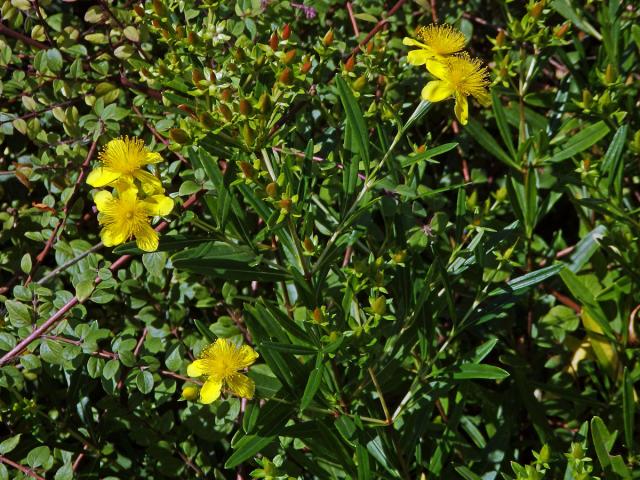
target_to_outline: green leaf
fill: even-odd
[[[494,296],[504,294],[519,295],[527,291],[531,287],[539,284],[563,270],[564,266],[563,264],[555,264],[526,274],[511,280],[507,283],[505,287],[500,287],[490,292],[488,296]]]
[[[63,63],[63,59],[61,54],[59,50],[55,48],[46,51],[47,61],[47,65],[50,70],[54,72],[58,72],[62,69]]]
[[[34,468],[43,465],[48,461],[51,454],[49,447],[45,446],[40,446],[31,450],[27,455],[27,461],[28,465]]]
[[[441,154],[445,153],[455,148],[459,145],[457,142],[451,142],[430,149],[424,150],[426,151],[405,158],[400,162],[402,167],[406,168],[418,163],[429,160],[434,157]]]
[[[31,270],[32,266],[32,262],[31,257],[29,253],[25,253],[22,258],[20,263],[20,267],[22,271],[26,274],[29,274]]]
[[[600,121],[585,128],[577,134],[570,137],[569,140],[562,144],[558,152],[547,161],[552,163],[559,162],[571,158],[577,154],[589,148],[595,144],[609,133],[610,129],[604,121]]]
[[[19,302],[12,300],[7,300],[5,303],[5,307],[7,310],[11,324],[17,327],[22,327],[27,326],[32,324],[31,308]]]
[[[359,153],[364,161],[367,171],[370,162],[369,151],[369,136],[362,111],[350,88],[339,74],[335,78],[339,96],[346,114],[345,143],[345,147],[355,153]]]
[[[184,249],[186,247],[191,247],[212,241],[210,238],[195,238],[182,235],[165,235],[160,237],[157,251],[162,252],[171,252]],[[141,255],[147,253],[137,248],[135,240],[118,246],[113,249],[113,253],[120,255],[128,254]]]
[[[8,438],[0,443],[0,455],[4,455],[12,451],[18,444],[21,437],[21,433],[16,435]]]
[[[600,464],[604,470],[607,470],[610,465],[610,459],[609,452],[611,449],[615,440],[615,434],[610,434],[604,423],[600,417],[594,416],[591,422],[591,432],[596,454]]]
[[[470,118],[465,129],[485,150],[507,166],[516,170],[520,170],[520,166],[500,147],[493,137],[484,128],[481,124],[472,118]]]
[[[491,92],[493,109],[499,131],[503,141],[507,148],[512,158],[517,158],[516,151],[513,142],[512,134],[509,127],[503,105],[496,88],[491,90]]]
[[[147,370],[142,370],[137,374],[136,379],[136,384],[141,393],[147,394],[153,390],[154,382],[153,375]]]
[[[576,245],[570,257],[570,262],[567,266],[567,269],[574,273],[579,272],[582,268],[589,261],[592,256],[600,247],[600,241],[605,237],[608,232],[607,227],[603,225],[599,225],[580,240]]]
[[[301,355],[314,355],[318,353],[317,349],[300,345],[288,344],[266,341],[260,343],[261,348],[265,348],[278,351],[294,354]]]
[[[324,372],[324,363],[322,354],[318,354],[316,358],[315,366],[310,375],[304,390],[300,403],[300,411],[302,412],[309,406],[316,394],[320,386]]]
[[[501,368],[491,365],[467,363],[459,366],[453,372],[453,379],[458,380],[485,379],[498,380],[503,379],[509,376],[509,372]]]
[[[579,10],[573,7],[569,1],[570,0],[554,0],[551,4],[551,8],[552,8],[565,18],[569,20],[580,29],[593,36],[598,40],[602,40],[602,37],[598,31],[587,21],[583,18]]]

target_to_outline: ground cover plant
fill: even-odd
[[[0,299],[0,479],[159,479],[163,478],[268,479],[640,479],[638,416],[640,273],[640,10],[637,2],[612,0],[364,1],[205,0],[99,1],[7,0],[0,1]]]

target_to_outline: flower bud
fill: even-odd
[[[285,24],[282,31],[282,39],[287,41],[291,34],[291,28],[289,24]]]
[[[157,19],[153,19],[151,22],[153,27],[158,28],[160,28],[160,23]]]
[[[245,56],[244,51],[240,48],[235,48],[233,51],[233,55],[235,60],[239,62],[243,61],[245,58]]]
[[[175,29],[176,37],[179,39],[183,39],[184,37],[184,28],[182,25],[178,25]]]
[[[303,75],[304,74],[308,73],[312,66],[312,64],[310,60],[308,58],[307,61],[306,59],[302,65],[301,64],[300,71]]]
[[[292,200],[288,198],[284,198],[277,202],[278,207],[286,211],[286,212],[290,212],[293,204]]]
[[[504,44],[506,38],[506,34],[504,30],[502,29],[500,29],[497,36],[496,35],[495,43],[497,47],[502,47]]]
[[[355,56],[353,55],[351,56],[350,56],[348,60],[345,62],[344,67],[346,71],[351,72],[353,69],[355,65]]]
[[[144,13],[145,14],[143,6],[139,4],[138,4],[133,7],[136,14],[140,17],[144,17]]]
[[[363,89],[366,85],[366,76],[362,75],[356,79],[353,83],[352,86],[355,91],[359,91]]]
[[[270,182],[265,188],[268,195],[268,196],[272,197],[272,198],[277,196],[278,192],[278,184],[274,182]]]
[[[321,309],[318,307],[316,307],[313,312],[313,317],[314,321],[318,323],[322,322],[323,318],[323,314]]]
[[[325,35],[322,40],[323,44],[325,47],[329,47],[333,42],[334,38],[334,35],[333,30],[329,30]]]
[[[189,142],[189,135],[183,129],[177,128],[172,128],[169,133],[170,138],[177,143],[181,144],[185,144]]]
[[[164,6],[160,0],[153,0],[152,4],[154,12],[159,16],[161,17],[165,15],[165,10]]]
[[[243,98],[239,102],[239,111],[242,115],[247,116],[251,114],[252,108],[250,102]]]
[[[292,49],[285,53],[285,54],[282,60],[285,65],[287,65],[291,63],[294,59],[296,54],[296,49]]]
[[[583,107],[586,108],[590,108],[592,104],[593,100],[593,96],[592,95],[588,89],[583,89],[582,94],[582,99]]]
[[[254,132],[253,131],[249,125],[245,123],[242,127],[241,132],[246,146],[249,147],[253,146],[255,138]]]
[[[229,107],[224,104],[220,104],[219,106],[219,110],[220,112],[229,123],[233,119],[233,115]]]
[[[556,30],[554,34],[556,38],[563,38],[564,36],[567,32],[569,28],[570,24],[570,22],[566,22]]]
[[[615,82],[617,75],[615,69],[615,67],[610,63],[609,63],[606,68],[605,73],[605,81],[607,84],[611,84]]]
[[[192,71],[192,81],[195,86],[199,86],[199,82],[203,80],[204,78],[203,74],[201,70],[195,67]]]
[[[198,397],[198,390],[196,387],[192,386],[185,386],[182,391],[181,398],[188,401],[193,401],[197,399]]]
[[[313,253],[315,249],[315,246],[312,241],[309,237],[305,237],[304,242],[303,240],[303,245],[305,249],[308,253]]]
[[[180,104],[177,108],[186,113],[192,116],[194,116],[194,111],[188,105],[184,104]]]
[[[232,98],[233,94],[233,90],[230,88],[225,88],[221,93],[221,99],[226,102],[230,102]]]
[[[189,31],[187,38],[187,41],[189,45],[195,45],[198,43],[199,39],[199,38],[196,32],[192,31]]]
[[[370,301],[371,307],[372,312],[377,315],[383,316],[386,312],[386,300],[384,296],[380,296]]]
[[[275,51],[277,50],[278,46],[279,40],[277,32],[274,32],[271,36],[269,42],[269,44],[272,50]]]
[[[242,171],[245,178],[250,179],[254,178],[255,174],[255,171],[252,165],[248,162],[244,161],[240,161],[239,166]]]
[[[541,14],[544,7],[544,0],[537,2],[532,6],[532,7],[529,13],[532,18],[537,19],[540,15]]]
[[[204,112],[199,115],[199,120],[202,125],[206,128],[209,129],[213,129],[216,125],[214,118],[208,113]]]
[[[268,93],[264,92],[260,97],[258,103],[258,107],[259,111],[263,114],[265,114],[269,112],[271,107],[271,99]]]
[[[279,81],[284,84],[286,85],[290,85],[292,83],[293,79],[293,75],[291,69],[287,66],[282,72],[279,77]]]
[[[371,55],[374,49],[374,43],[375,42],[371,41],[367,44],[367,54]]]

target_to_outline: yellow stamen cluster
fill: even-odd
[[[416,34],[422,42],[409,38],[402,40],[405,45],[416,46],[420,48],[408,52],[408,62],[413,65],[424,65],[435,78],[422,89],[422,99],[431,102],[437,102],[451,98],[455,99],[454,113],[462,125],[466,124],[468,120],[468,95],[476,98],[483,106],[490,102],[487,90],[489,83],[489,73],[480,60],[470,57],[467,52],[462,52],[465,43],[465,39],[462,33],[449,25],[431,25],[417,28]]]
[[[88,175],[87,184],[96,187],[112,187],[113,191],[101,190],[93,197],[99,213],[98,220],[102,226],[101,237],[105,246],[115,246],[135,237],[138,248],[148,252],[156,251],[158,247],[158,234],[151,226],[151,218],[160,215],[168,215],[173,207],[173,200],[163,194],[164,190],[159,179],[148,171],[142,169],[145,165],[162,161],[161,156],[157,153],[148,151],[141,139],[125,137],[111,140],[100,154],[101,164]]]

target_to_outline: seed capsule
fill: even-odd
[[[291,34],[291,29],[289,24],[285,24],[282,31],[282,39],[287,41]]]
[[[275,51],[277,50],[278,46],[279,40],[277,32],[274,32],[271,36],[269,42],[269,44],[272,50]]]
[[[333,30],[329,30],[325,35],[323,38],[323,44],[325,47],[329,47],[333,42],[334,38],[334,35]]]

